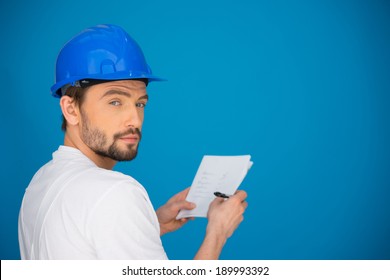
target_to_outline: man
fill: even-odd
[[[140,140],[145,108],[148,100],[146,89],[148,82],[162,80],[153,75],[137,43],[120,27],[112,25],[100,25],[83,31],[64,46],[57,59],[56,76],[56,83],[52,88],[52,94],[60,99],[60,104],[63,115],[64,144],[53,154],[53,158],[36,173],[29,185],[24,196],[19,217],[19,240],[22,259],[167,259],[159,236],[176,230],[185,224],[189,219],[175,220],[180,209],[193,209],[195,205],[185,200],[188,188],[174,196],[164,205],[155,212],[144,188],[134,178],[111,170],[118,161],[128,161],[135,158]],[[216,198],[210,205],[205,239],[195,257],[197,259],[217,259],[226,241],[232,234],[242,220],[246,205],[244,191],[239,191],[227,200]]]

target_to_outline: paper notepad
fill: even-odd
[[[196,174],[188,194],[186,200],[194,203],[197,205],[195,209],[191,210],[181,210],[176,218],[179,219],[189,217],[207,217],[208,208],[210,204],[215,198],[214,192],[220,192],[229,195],[233,195],[242,182],[253,163],[250,159],[250,155],[236,156],[211,156],[208,155],[204,156]]]

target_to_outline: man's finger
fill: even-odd
[[[190,187],[187,188],[180,192],[176,194],[172,197],[169,199],[169,203],[171,201],[184,200],[187,196],[190,189]]]
[[[187,210],[191,210],[195,208],[196,206],[195,204],[187,201],[180,201],[178,202],[177,202],[173,205],[175,209],[176,210],[178,211],[183,209]]]
[[[239,201],[243,201],[247,198],[247,194],[246,192],[242,190],[238,190],[234,195],[234,197],[238,197],[237,198],[241,200]]]

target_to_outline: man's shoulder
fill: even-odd
[[[74,185],[80,188],[91,188],[95,191],[103,190],[116,186],[140,187],[142,188],[141,184],[132,177],[116,171],[108,170],[96,167],[91,167],[85,169],[77,174],[76,177],[69,176],[72,181],[72,185]]]
[[[141,184],[131,176],[116,171],[104,169],[97,166],[78,151],[78,150],[66,147],[61,147],[58,151],[54,153],[53,159],[45,165],[36,173],[29,186],[31,188],[35,190],[40,189],[45,190],[52,189],[53,192],[61,193],[61,197],[72,200],[80,198],[84,200],[95,200],[102,196],[106,193],[115,189],[119,189],[127,195],[132,194],[144,195],[145,190]]]
[[[90,168],[84,170],[81,172],[69,177],[65,187],[61,195],[61,198],[64,203],[72,208],[76,205],[81,209],[89,210],[93,209],[104,201],[112,204],[121,203],[121,200],[125,200],[128,204],[131,201],[143,200],[147,196],[146,191],[141,184],[131,177],[122,173],[98,168]]]
[[[126,180],[134,181],[136,180],[132,177],[123,173],[117,171],[109,170],[97,167],[88,167],[90,168],[85,168],[81,175],[81,176],[86,178],[90,180],[97,181],[103,180],[112,181],[119,181]]]

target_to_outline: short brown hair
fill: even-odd
[[[65,94],[64,95],[71,97],[75,103],[75,105],[79,106],[80,107],[84,101],[85,93],[87,90],[87,88],[83,88],[71,86],[69,86],[66,90]],[[66,131],[67,122],[63,114],[62,116],[62,131]]]

